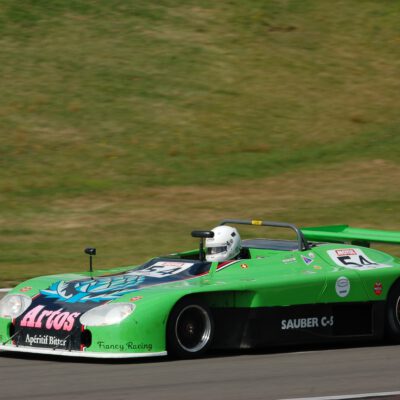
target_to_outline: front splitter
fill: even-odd
[[[104,353],[100,352],[59,350],[59,349],[36,348],[23,346],[0,345],[0,351],[14,352],[34,354],[50,355],[59,356],[76,357],[112,359],[135,358],[167,356],[167,351],[160,352],[144,353]]]

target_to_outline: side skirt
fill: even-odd
[[[215,348],[257,348],[277,345],[326,343],[331,342],[341,342],[355,340],[359,341],[363,339],[367,340],[383,338],[384,331],[385,301],[375,302],[335,303],[272,307],[246,308],[212,308],[216,328],[213,346]]]

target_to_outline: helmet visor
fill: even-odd
[[[207,254],[210,255],[222,253],[227,251],[227,246],[221,246],[217,247],[211,247],[207,248]]]

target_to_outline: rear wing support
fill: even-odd
[[[245,220],[227,219],[220,222],[220,225],[231,224],[256,225],[254,226],[266,226],[292,229],[296,233],[297,237],[298,245],[298,249],[301,251],[310,249],[310,247],[308,243],[301,230],[293,224],[282,222],[265,221],[257,220]]]

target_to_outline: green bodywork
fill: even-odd
[[[304,250],[277,250],[253,247],[248,248],[248,258],[240,259],[226,267],[218,269],[218,263],[212,264],[208,273],[197,277],[148,287],[128,293],[113,302],[135,302],[136,308],[133,313],[119,324],[99,327],[87,327],[92,333],[92,344],[84,351],[89,352],[154,353],[166,351],[166,327],[169,315],[175,304],[181,299],[187,296],[201,297],[212,308],[252,308],[324,303],[335,303],[379,301],[384,302],[392,286],[400,278],[400,260],[386,253],[367,247],[354,245],[352,242],[368,244],[372,242],[400,243],[400,232],[387,232],[374,230],[356,229],[341,225],[334,227],[305,228],[301,230],[305,238],[311,241],[324,242]],[[13,289],[11,293],[23,293],[32,297],[59,280],[69,281],[122,273],[136,267],[127,267],[109,270],[95,271],[92,275],[87,273],[47,276],[32,279],[24,282]],[[341,265],[341,261],[333,259],[329,250],[341,254],[364,253],[367,261],[375,264]],[[5,343],[10,337],[9,327],[11,320],[0,317],[0,340]],[[345,277],[351,284],[345,297],[338,295],[337,288],[338,279]],[[196,259],[199,251],[172,254],[171,258],[176,261],[180,257]],[[7,346],[13,346],[9,341]],[[375,289],[379,285],[380,290]]]

